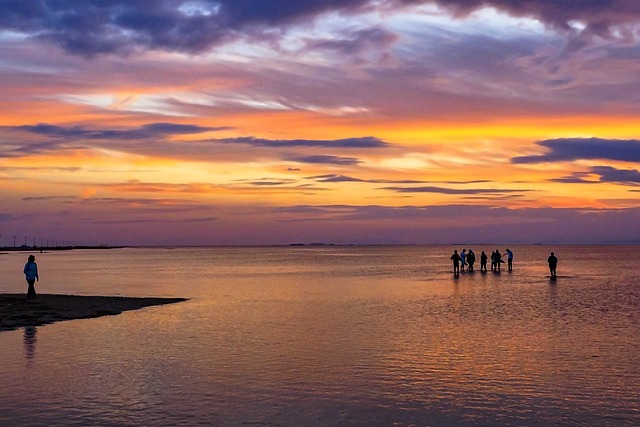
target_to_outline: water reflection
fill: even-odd
[[[62,322],[40,329],[36,364],[36,327],[0,334],[3,362],[0,366],[0,389],[0,425],[235,425],[250,424],[273,425],[640,425],[639,363],[640,345],[640,272],[617,263],[630,248],[600,248],[574,249],[575,256],[565,253],[567,276],[549,282],[545,247],[518,248],[519,260],[513,273],[466,273],[454,278],[444,251],[437,247],[426,253],[433,262],[424,268],[424,248],[334,248],[308,252],[284,248],[115,251],[59,254],[70,259],[54,265],[70,269],[60,278],[58,292],[111,293],[192,297],[189,302],[82,321]],[[100,276],[109,288],[89,280],[81,285],[77,272],[91,272],[94,265],[115,266]],[[150,273],[142,280],[139,269]],[[32,401],[38,402],[38,412],[33,411]],[[30,368],[26,382],[24,364]]]
[[[24,326],[23,342],[27,368],[32,367],[36,349],[36,345],[37,337],[36,338],[37,328],[34,326]]]

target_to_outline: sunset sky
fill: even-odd
[[[567,243],[640,242],[640,3],[636,0],[434,0],[0,0],[0,246],[54,240],[74,244],[146,245],[219,245],[313,243]]]

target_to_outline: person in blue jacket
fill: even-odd
[[[25,275],[26,280],[28,284],[27,299],[36,299],[37,297],[34,285],[35,281],[39,281],[38,269],[37,265],[35,261],[35,256],[30,255],[27,262],[24,267],[23,272]]]
[[[508,271],[512,271],[513,261],[513,253],[510,249],[506,249],[506,253],[502,256],[507,256],[508,267]]]

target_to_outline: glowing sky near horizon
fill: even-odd
[[[640,242],[640,5],[634,0],[581,1],[369,0],[290,0],[26,1],[0,0],[0,245],[12,245],[14,235],[38,242],[49,238],[77,244],[182,245],[324,243],[451,243],[455,242],[564,243]]]

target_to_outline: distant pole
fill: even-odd
[[[13,238],[13,245],[15,248],[16,244],[16,237],[18,236],[14,235]]]
[[[36,247],[36,239],[34,236],[33,241],[33,245],[31,246]]]
[[[24,246],[27,246],[27,238],[29,237],[25,236],[24,241]]]

